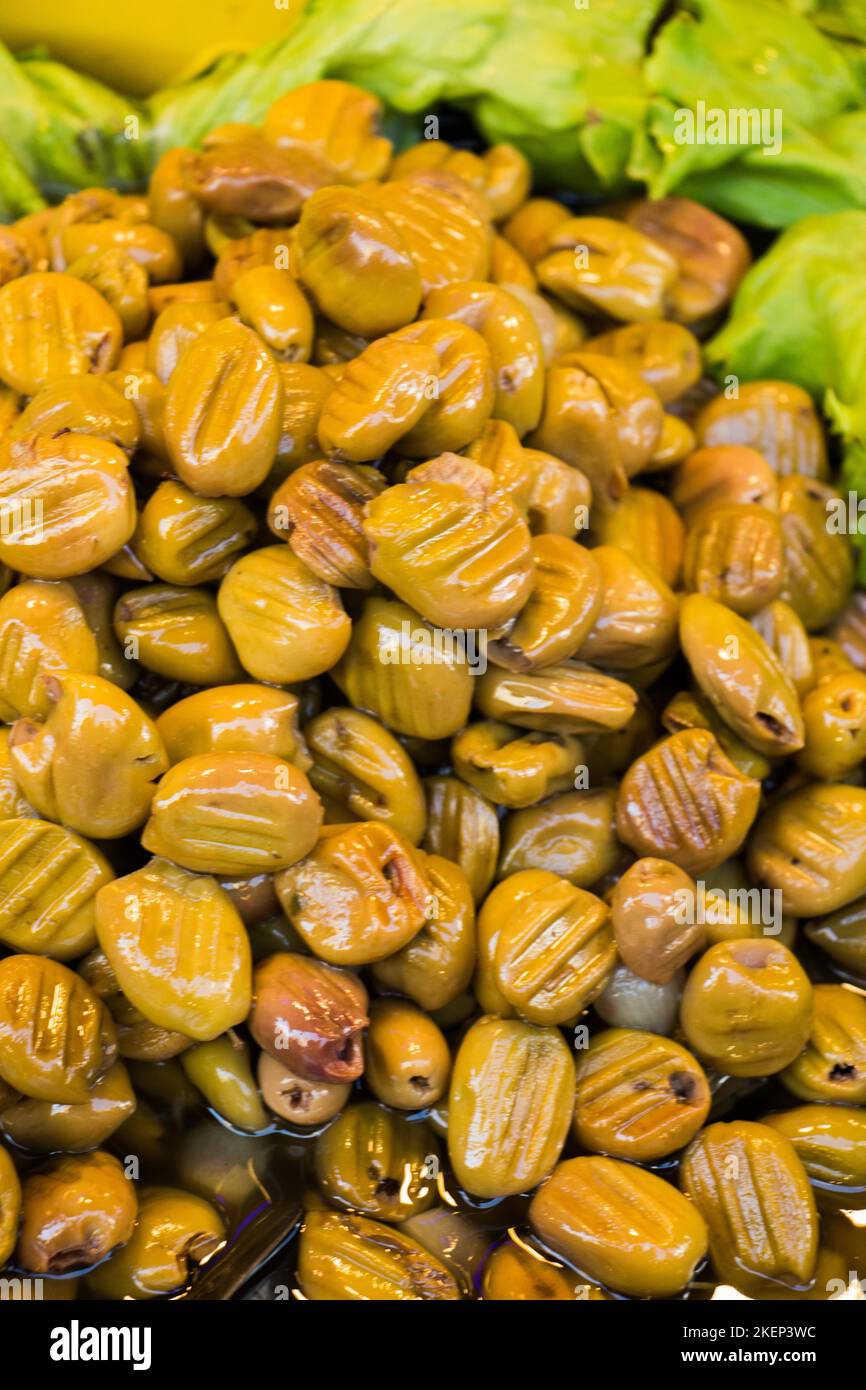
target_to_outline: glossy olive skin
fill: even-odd
[[[837,911],[861,895],[866,887],[866,798],[861,788],[838,783],[811,783],[774,803],[757,822],[748,848],[747,861],[753,881],[782,891],[787,911],[805,917]]]
[[[762,454],[779,476],[800,475],[809,479],[827,477],[826,446],[818,417],[811,399],[805,391],[793,384],[775,381],[742,382],[736,398],[716,397],[703,408],[694,424],[701,446],[736,445],[753,448]]]
[[[714,507],[741,504],[757,504],[773,512],[778,511],[778,483],[772,467],[757,449],[732,445],[720,445],[696,449],[688,456],[675,472],[671,497],[687,526],[694,524],[702,514],[711,514]]]
[[[803,746],[803,725],[797,693],[777,657],[751,625],[724,605],[701,595],[690,595],[682,604],[680,612],[680,639],[695,680],[727,724],[754,748],[769,755],[794,753]]]
[[[332,708],[315,717],[304,729],[312,761],[308,774],[312,785],[325,802],[339,808],[341,819],[377,820],[396,829],[415,845],[422,838],[426,824],[426,805],[420,780],[412,762],[395,736],[366,714],[347,708]]]
[[[866,1116],[861,1108],[813,1104],[765,1116],[762,1122],[787,1138],[793,1145],[812,1183],[817,1203],[822,1210],[847,1209],[862,1209],[866,1202]]]
[[[448,1105],[448,1145],[451,1162],[461,1187],[481,1198],[500,1197],[531,1189],[554,1167],[567,1135],[573,1098],[574,1068],[570,1052],[561,1034],[555,1029],[541,1028],[516,1020],[482,1017],[467,1031],[455,1059]]]
[[[322,314],[347,331],[368,338],[378,338],[414,320],[421,302],[420,274],[399,233],[370,198],[361,192],[339,187],[321,189],[307,200],[301,213],[295,242],[298,258],[298,275]]]
[[[96,642],[74,590],[68,582],[23,581],[0,597],[0,649],[15,659],[5,661],[0,688],[0,710],[8,723],[19,717],[45,718],[51,706],[43,675],[70,670],[95,674],[98,669],[98,651]]]
[[[170,680],[187,681],[204,686],[221,685],[242,679],[243,673],[212,594],[207,589],[155,584],[128,591],[116,604],[114,614],[114,631],[124,649],[149,670]]]
[[[457,1282],[446,1266],[410,1237],[390,1226],[363,1216],[327,1211],[307,1210],[301,1231],[298,1255],[298,1281],[304,1297],[316,1301],[383,1301],[458,1300],[461,1296]]]
[[[135,546],[143,562],[162,580],[170,584],[200,584],[220,579],[237,556],[252,543],[256,530],[255,518],[244,502],[234,498],[201,498],[175,479],[160,483],[140,512]]]
[[[576,769],[583,764],[583,750],[580,741],[573,735],[524,731],[493,720],[470,724],[452,743],[452,759],[457,775],[495,803],[517,810],[533,805],[552,793],[564,791],[574,785]]]
[[[695,953],[702,950],[706,934],[704,927],[688,909],[696,891],[694,881],[678,866],[662,859],[644,858],[630,866],[616,884],[611,898],[612,920],[617,949],[620,957],[629,968],[642,977],[658,984],[666,984]]]
[[[769,939],[748,939],[717,943],[698,959],[687,981],[681,1005],[681,1023],[686,1039],[697,1054],[718,1070],[736,1076],[767,1076],[782,1070],[800,1053],[809,1035],[814,1007],[812,985],[796,958],[787,948]],[[749,1029],[744,1032],[740,1020],[749,1018]]]
[[[98,1151],[81,1157],[64,1156],[48,1170],[29,1177],[23,1186],[21,1227],[16,1250],[16,1260],[23,1268],[36,1274],[61,1273],[94,1265],[131,1237],[138,1210],[135,1188],[116,1158]]]
[[[696,874],[717,865],[738,852],[756,816],[760,795],[760,783],[742,775],[724,754],[712,733],[690,728],[661,741],[633,763],[621,783],[617,805],[617,835],[638,854],[668,859],[689,873]]]
[[[188,347],[169,382],[165,406],[165,437],[169,458],[182,482],[204,496],[242,496],[257,487],[267,475],[275,456],[281,426],[282,388],[279,372],[268,351],[253,330],[232,319],[225,319],[210,327]]]
[[[520,1243],[508,1241],[495,1248],[485,1263],[482,1288],[484,1301],[607,1301],[610,1297],[595,1285],[582,1280],[580,1276],[562,1266],[560,1262],[545,1258],[539,1250],[525,1246],[521,1238]]]
[[[373,597],[367,599],[359,616],[353,624],[346,652],[330,674],[351,704],[372,713],[396,733],[430,740],[451,737],[466,724],[476,684],[460,649],[449,643],[437,647],[419,615],[407,605],[387,598]]]
[[[805,935],[840,967],[861,979],[866,977],[866,902],[859,897],[846,906],[807,924]]]
[[[185,1284],[192,1268],[214,1252],[223,1241],[224,1223],[214,1206],[202,1198],[174,1188],[146,1187],[139,1192],[139,1220],[129,1242],[109,1260],[88,1276],[87,1287],[94,1296],[105,1299],[147,1299],[173,1292]]]
[[[63,429],[108,440],[128,454],[132,453],[139,442],[140,431],[135,408],[111,380],[92,375],[63,378],[53,381],[34,396],[18,417],[11,433],[11,437],[24,437],[36,431],[56,434]]]
[[[575,1137],[584,1149],[638,1162],[653,1162],[681,1148],[693,1138],[706,1120],[710,1105],[710,1088],[705,1074],[696,1059],[675,1041],[634,1029],[613,1029],[594,1034],[587,1049],[578,1055],[576,1100],[573,1125]]]
[[[49,272],[25,275],[3,286],[0,292],[0,324],[3,334],[3,350],[0,354],[0,378],[22,394],[31,396],[58,376],[80,375],[92,370],[101,375],[114,366],[122,342],[122,327],[115,312],[94,288],[71,276]],[[22,319],[33,321],[36,330],[24,339],[15,329]],[[67,336],[60,331],[59,324],[66,315],[74,319],[74,328]]]
[[[372,978],[380,989],[405,994],[429,1013],[442,1008],[456,1000],[471,982],[475,961],[475,913],[469,882],[457,864],[439,855],[427,854],[425,867],[435,901],[435,908],[419,932],[402,949],[371,965]]]
[[[0,960],[0,1078],[26,1096],[55,1103],[84,1103],[89,1099],[91,1087],[106,1075],[117,1059],[116,1032],[107,1010],[93,990],[68,968],[47,958],[19,954]]]
[[[192,874],[163,859],[155,858],[145,867],[110,884],[97,898],[97,933],[124,995],[148,1018],[162,1027],[201,1041],[211,1040],[246,1017],[251,998],[251,964],[248,940],[240,918],[228,898],[210,877]],[[207,972],[201,968],[202,958],[210,962]]]
[[[19,719],[10,735],[10,752],[16,779],[30,802],[47,819],[60,822],[83,835],[99,839],[117,838],[139,827],[148,814],[154,791],[153,783],[167,769],[168,759],[154,724],[127,694],[102,677],[65,673],[59,677],[48,677],[48,692],[52,705],[44,724]]]
[[[277,1117],[303,1129],[321,1126],[334,1118],[347,1103],[352,1088],[349,1083],[319,1081],[312,1081],[291,1070],[266,1052],[259,1054],[257,1077],[262,1099],[267,1108]]]
[[[494,807],[478,792],[455,777],[436,776],[425,778],[424,786],[427,802],[427,825],[422,845],[424,849],[459,866],[466,878],[476,905],[481,902],[495,875],[500,839],[499,823]]]
[[[618,964],[603,991],[594,1004],[595,1011],[602,1020],[612,1027],[645,1030],[665,1036],[673,1032],[676,1024],[683,982],[683,972],[680,972],[664,985],[655,984],[630,971],[624,964]]]
[[[602,991],[615,965],[616,953],[607,905],[598,897],[554,876],[519,897],[511,911],[503,911],[492,964],[497,988],[519,1016],[532,1023],[550,1025],[570,1023]]]
[[[616,506],[592,519],[592,534],[601,547],[610,547],[629,556],[631,560],[655,571],[669,587],[676,587],[682,571],[685,530],[679,514],[665,495],[648,488],[630,487]]]
[[[237,1128],[255,1131],[267,1128],[270,1119],[262,1104],[252,1072],[248,1049],[239,1037],[230,1031],[208,1042],[202,1042],[184,1052],[181,1064],[186,1074],[216,1111]]]
[[[0,1144],[0,1271],[4,1267],[15,1245],[19,1220],[21,1200],[21,1185],[14,1165],[6,1148]]]
[[[318,577],[285,545],[275,545],[252,551],[235,562],[224,577],[218,595],[218,608],[244,668],[255,680],[282,685],[307,680],[329,669],[342,656],[352,635],[352,626],[335,588]]]
[[[575,734],[612,732],[623,728],[632,717],[637,701],[636,692],[623,681],[608,675],[581,661],[570,659],[552,666],[519,673],[507,673],[491,665],[477,680],[476,702],[481,712],[489,718],[523,728],[558,733]]]
[[[516,616],[529,596],[532,583],[532,555],[528,528],[511,501],[493,496],[483,505],[471,499],[464,488],[452,483],[421,485],[403,484],[390,488],[367,504],[364,529],[370,548],[372,574],[405,601],[411,601],[421,616],[446,628],[495,628]]]
[[[602,601],[594,622],[578,650],[579,659],[616,672],[638,672],[668,661],[676,648],[677,600],[658,572],[650,568],[642,557],[638,559],[613,545],[600,545],[592,552],[601,572]]]
[[[125,453],[109,440],[70,431],[56,435],[37,432],[4,444],[0,497],[8,513],[21,518],[16,525],[8,526],[0,541],[0,561],[34,579],[55,580],[79,575],[105,562],[130,540],[136,527],[136,504]]]
[[[310,948],[322,959],[337,965],[360,965],[381,959],[404,947],[420,930],[434,909],[434,895],[424,868],[423,856],[398,832],[374,821],[327,829],[312,852],[293,868],[277,875],[276,888],[286,916]]]
[[[787,1088],[801,1099],[814,1102],[829,1101],[861,1105],[866,1103],[866,1003],[861,992],[847,985],[817,985],[814,990],[814,1012],[809,1038],[803,1050],[784,1071],[782,1079]]]
[[[364,1068],[360,1037],[369,1022],[367,990],[356,976],[300,954],[278,951],[257,964],[254,974],[252,1008],[247,1022],[254,1040],[272,1057],[311,1082],[344,1083],[354,1082]]]
[[[191,757],[214,752],[257,752],[267,754],[293,764],[305,773],[309,770],[310,758],[298,727],[300,702],[293,693],[250,683],[224,685],[212,690],[201,691],[175,703],[157,718],[156,724],[172,765]]]
[[[217,751],[184,759],[165,775],[153,800],[151,816],[141,836],[142,846],[153,854],[171,856],[185,868],[205,873],[232,874],[283,870],[303,857],[314,846],[322,817],[321,806],[304,773],[291,764],[266,753],[233,753]],[[237,816],[247,816],[250,828],[248,835],[237,837]]]
[[[426,1124],[414,1123],[374,1102],[364,1102],[347,1108],[317,1140],[314,1159],[317,1180],[324,1196],[339,1208],[353,1210],[379,1220],[399,1222],[430,1208],[436,1199],[436,1185],[431,1176],[438,1166],[438,1143]]]
[[[615,822],[616,794],[613,788],[603,787],[597,790],[568,792],[508,817],[504,822],[499,877],[530,869],[547,870],[568,879],[578,888],[590,888],[614,868],[621,854],[621,848],[617,843]]]
[[[384,1103],[400,1110],[414,1110],[436,1104],[445,1093],[451,1068],[451,1057],[444,1035],[429,1016],[413,1005],[398,999],[381,999],[373,1002],[370,1011],[370,1024],[365,1040],[365,1082],[376,1097]]]
[[[99,888],[114,877],[107,859],[82,837],[34,817],[0,820],[0,940],[7,947],[37,955],[45,954],[62,961],[78,958],[95,944],[95,895]]]
[[[297,467],[273,493],[268,508],[268,525],[278,538],[287,540],[294,553],[315,574],[325,582],[338,587],[369,589],[374,586],[369,564],[369,545],[364,532],[365,505],[384,489],[384,479],[374,468],[327,460],[316,460]]]
[[[689,1282],[707,1250],[707,1228],[700,1214],[674,1187],[644,1169],[608,1157],[574,1158],[560,1164],[534,1196],[528,1213],[532,1230],[545,1245],[566,1258],[599,1283],[633,1297],[662,1297],[675,1295]]]
[[[706,1127],[686,1152],[680,1165],[680,1183],[706,1221],[710,1235],[710,1256],[718,1278],[748,1294],[767,1281],[795,1287],[808,1285],[814,1271],[818,1245],[818,1222],[814,1199],[805,1170],[793,1146],[782,1135],[764,1125],[740,1120]],[[748,1203],[743,1201],[744,1192],[751,1194]]]
[[[126,1068],[119,1061],[92,1088],[86,1101],[77,1103],[59,1103],[22,1097],[0,1112],[0,1132],[21,1148],[38,1153],[49,1153],[61,1150],[68,1153],[83,1152],[99,1147],[135,1112],[137,1101]]]

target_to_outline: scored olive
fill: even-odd
[[[356,818],[365,821],[379,821],[394,828],[415,844],[422,838],[426,822],[426,805],[420,780],[411,760],[395,736],[367,714],[347,708],[335,708],[324,711],[305,726],[305,737],[313,760],[308,775],[312,786],[324,801],[339,809],[341,819]]]
[[[762,1124],[738,1121],[708,1126],[693,1142],[681,1161],[680,1184],[708,1225],[710,1257],[719,1280],[751,1296],[765,1281],[797,1287],[806,1287],[814,1271],[818,1245],[818,1218],[808,1178],[792,1144],[774,1129]]]
[[[462,1041],[455,1060],[448,1105],[448,1147],[452,1165],[461,1187],[481,1198],[500,1197],[529,1190],[551,1171],[559,1156],[569,1128],[574,1088],[574,1066],[569,1048],[559,1030],[517,1021],[485,1016],[472,1025]]]
[[[439,1171],[438,1142],[426,1124],[413,1122],[375,1102],[363,1102],[346,1108],[317,1140],[314,1159],[316,1175],[322,1194],[338,1207],[350,1209],[383,1221],[400,1222],[431,1207],[437,1196],[434,1174]]]
[[[249,552],[233,564],[221,582],[218,597],[218,610],[245,670],[257,681],[281,685],[309,679],[329,669],[341,657],[352,635],[352,625],[344,610],[337,590],[314,574],[286,545],[273,545]]]
[[[16,950],[66,960],[78,958],[95,944],[95,897],[97,890],[114,876],[109,864],[99,850],[81,837],[50,823],[30,817],[0,821],[0,942]]]
[[[791,1142],[812,1184],[817,1202],[822,1211],[836,1208],[861,1209],[866,1203],[866,1116],[862,1108],[833,1105],[810,1104],[763,1117],[762,1123],[772,1128]]]
[[[713,735],[701,729],[686,729],[663,740],[632,764],[622,781],[617,802],[617,834],[638,854],[668,859],[690,874],[714,867],[737,852],[748,833],[759,807],[760,785],[755,779],[743,776],[723,752]]]
[[[746,446],[762,454],[779,476],[800,475],[809,479],[826,477],[828,469],[826,445],[820,421],[811,398],[805,390],[791,383],[776,381],[739,382],[736,397],[718,396],[701,409],[695,424],[699,444],[706,446]]]
[[[616,1159],[595,1156],[577,1158],[561,1163],[534,1196],[528,1213],[532,1230],[543,1243],[603,1285],[633,1297],[663,1297],[675,1295],[688,1283],[707,1252],[707,1226],[696,1208],[671,1185],[652,1173]]]
[[[635,1029],[610,1029],[594,1035],[584,1053],[578,1057],[576,1098],[573,1124],[575,1137],[584,1149],[617,1158],[653,1163],[689,1143],[701,1128],[709,1112],[711,1097],[706,1075],[694,1056],[673,1040]]]
[[[389,955],[406,945],[419,931],[435,908],[434,896],[421,855],[401,833],[376,821],[336,827],[322,836],[314,850],[292,868],[277,875],[275,887],[287,917],[313,952],[332,964],[364,965]]]
[[[430,913],[420,931],[400,950],[374,963],[371,968],[372,977],[379,988],[405,994],[422,1008],[433,1013],[457,999],[470,983],[475,962],[475,912],[469,885],[465,875],[456,863],[434,854],[427,854],[425,867],[434,898]]]
[[[305,774],[295,766],[269,754],[253,752],[238,753],[217,751],[190,757],[174,765],[163,778],[153,800],[150,817],[141,835],[141,845],[155,855],[170,857],[185,868],[207,874],[233,874],[283,870],[303,857],[314,846],[322,817],[321,805]],[[247,824],[244,834],[238,834],[238,821],[242,816]]]
[[[503,909],[493,960],[493,970],[497,988],[516,1012],[527,1021],[538,1024],[565,1024],[576,1019],[588,1004],[603,990],[617,959],[607,905],[601,899],[563,879],[552,878],[523,892],[510,911]]]
[[[148,1018],[162,1027],[202,1041],[212,1039],[245,1018],[250,1005],[251,967],[249,944],[243,924],[227,896],[210,876],[193,874],[164,859],[154,858],[144,867],[107,885],[97,894],[96,923],[99,939],[125,997]]]
[[[137,1102],[126,1067],[118,1061],[91,1089],[87,1100],[79,1103],[50,1102],[22,1096],[0,1112],[0,1132],[20,1148],[38,1153],[89,1151],[106,1142],[112,1134],[135,1113]]]
[[[494,806],[477,791],[457,778],[446,776],[431,776],[424,781],[427,803],[427,824],[422,846],[433,855],[441,856],[459,866],[464,873],[476,905],[482,901],[495,876],[500,844],[499,823]]]
[[[16,955],[0,960],[0,1078],[28,1097],[58,1103],[86,1103],[92,1087],[107,1074],[117,1059],[117,1037],[110,1016],[96,993],[76,974],[64,966],[49,959],[30,955]]]
[[[860,787],[820,782],[804,786],[772,804],[757,823],[748,848],[747,863],[754,882],[782,892],[786,911],[802,917],[833,912],[866,892],[866,795]]]
[[[455,1300],[461,1297],[457,1282],[446,1266],[417,1242],[393,1227],[360,1215],[308,1209],[300,1235],[298,1257],[298,1280],[303,1297],[316,1301],[388,1301]]]

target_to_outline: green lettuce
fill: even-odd
[[[733,374],[741,379],[778,378],[794,381],[813,395],[840,439],[843,448],[842,487],[866,498],[866,239],[866,211],[851,211],[808,217],[782,235],[767,254],[750,269],[738,290],[728,323],[706,347],[706,361],[719,378]],[[866,537],[855,537],[861,549],[861,578],[866,580]]]
[[[511,141],[530,158],[540,185],[597,197],[617,196],[645,185],[653,196],[680,191],[745,222],[780,228],[807,214],[866,206],[866,7],[863,0],[309,0],[298,24],[285,36],[242,56],[226,56],[201,76],[136,103],[40,54],[11,55],[0,45],[0,215],[11,216],[87,184],[140,187],[164,150],[176,145],[198,145],[209,129],[229,121],[259,122],[273,101],[295,86],[330,75],[367,86],[382,98],[401,144],[418,137],[425,118],[447,105],[468,112],[488,142]],[[782,111],[782,148],[771,156],[751,144],[678,143],[682,115],[702,103],[711,108]]]

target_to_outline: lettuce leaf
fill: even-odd
[[[742,379],[779,378],[796,382],[814,396],[843,445],[842,489],[866,495],[866,213],[858,210],[809,217],[784,233],[761,261],[750,269],[738,290],[727,325],[706,345],[706,363],[720,377],[732,374]],[[866,580],[866,536],[854,538],[861,551],[861,578]]]

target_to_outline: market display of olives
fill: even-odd
[[[683,197],[578,209],[531,195],[531,167],[515,147],[463,151],[435,138],[397,152],[381,132],[379,99],[345,81],[318,81],[282,96],[260,126],[230,125],[160,159],[146,196],[92,189],[11,225],[0,303],[0,1271],[57,1281],[58,1297],[143,1300],[188,1295],[220,1268],[260,1195],[258,1156],[283,1155],[302,1214],[290,1253],[293,1298],[320,1301],[693,1299],[726,1285],[745,1298],[830,1298],[866,1208],[866,630],[850,538],[832,527],[834,458],[811,400],[795,381],[745,381],[723,394],[703,372],[703,342],[730,302],[751,254],[732,224]]]

